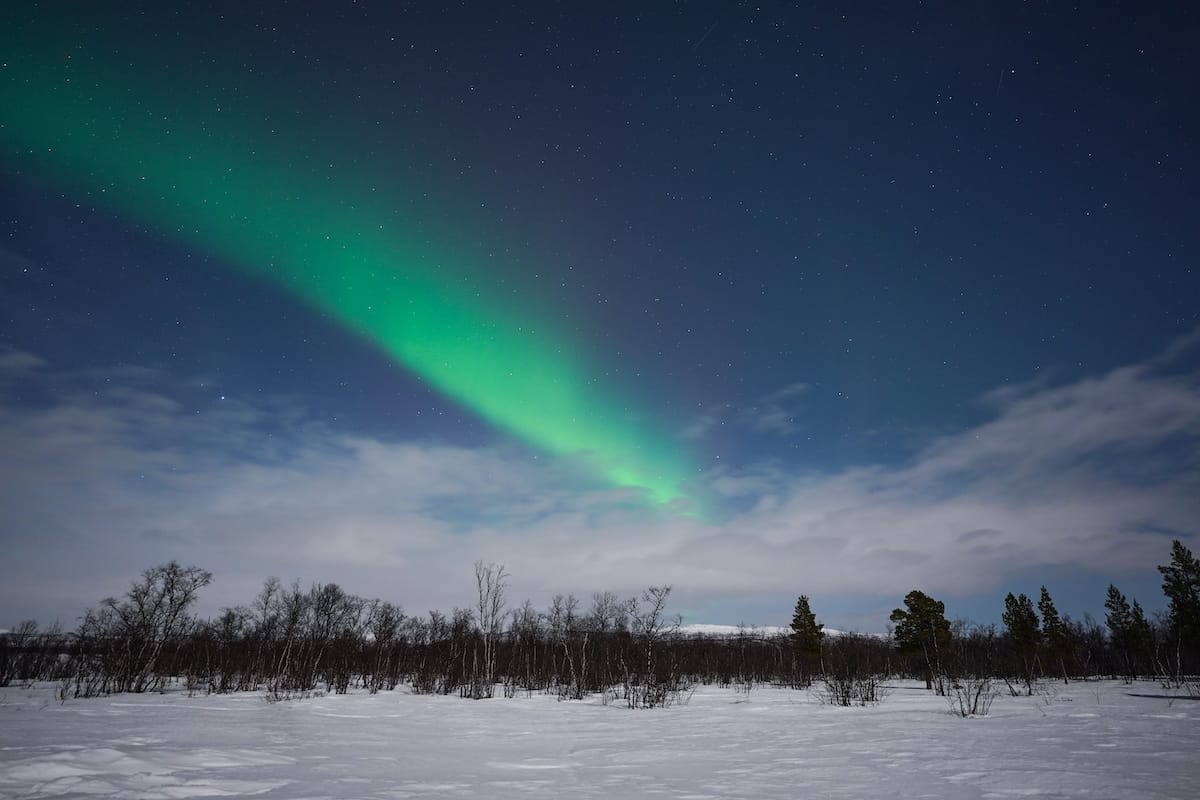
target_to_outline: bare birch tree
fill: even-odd
[[[482,664],[473,679],[472,696],[478,699],[493,697],[496,678],[496,656],[497,644],[507,612],[506,603],[507,573],[504,566],[479,561],[474,564],[478,597],[477,607],[479,628],[483,647]]]

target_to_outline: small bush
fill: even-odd
[[[952,713],[963,718],[987,715],[998,693],[991,678],[972,677],[948,681],[949,686],[946,696]]]
[[[857,677],[853,676],[828,676],[824,682],[824,687],[818,696],[823,703],[846,707],[857,705],[864,706],[876,704],[882,701],[887,695],[878,676]]]

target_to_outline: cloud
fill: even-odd
[[[797,422],[798,399],[809,391],[810,385],[800,382],[794,382],[764,395],[756,404],[735,410],[731,403],[711,404],[692,418],[682,431],[681,438],[688,440],[702,439],[728,422],[742,431],[779,436],[790,436],[800,432],[804,427]]]
[[[790,436],[802,431],[802,426],[796,421],[798,399],[807,393],[810,387],[806,383],[794,382],[771,392],[764,396],[758,404],[742,410],[739,416],[742,423],[750,430],[758,433]]]
[[[769,405],[764,407],[751,407],[744,410],[742,415],[747,425],[751,430],[761,433],[776,434],[786,436],[799,432],[801,426],[796,422],[794,413],[780,406],[774,405]]]
[[[45,360],[33,354],[9,347],[0,346],[0,380],[11,380],[26,377],[48,366]]]
[[[763,399],[763,403],[776,404],[799,397],[807,393],[810,388],[809,384],[802,382],[794,382],[769,393]]]
[[[15,616],[72,617],[104,596],[118,592],[144,567],[173,558],[210,568],[218,579],[205,593],[206,609],[249,601],[267,575],[342,583],[348,590],[400,602],[417,611],[470,603],[470,565],[479,558],[507,564],[513,576],[511,596],[543,603],[554,593],[606,590],[628,595],[649,584],[673,583],[681,606],[737,620],[745,608],[789,607],[793,595],[902,595],[913,587],[958,597],[993,591],[1030,570],[1053,567],[1114,576],[1153,573],[1172,537],[1196,535],[1196,497],[1200,495],[1200,377],[1161,357],[1061,386],[1031,385],[983,397],[995,416],[981,425],[933,440],[907,464],[797,475],[776,464],[725,468],[706,479],[713,496],[736,500],[726,519],[711,523],[641,507],[630,494],[579,484],[577,471],[515,449],[462,447],[349,434],[312,420],[294,400],[217,401],[198,409],[163,376],[134,375],[96,392],[93,377],[53,370],[34,355],[8,351],[0,361],[0,373],[35,369],[52,401],[35,408],[10,401],[0,388],[0,608]]]
[[[717,403],[710,405],[702,411],[691,418],[680,433],[681,438],[688,441],[702,439],[715,429],[723,425],[729,409],[729,403]]]

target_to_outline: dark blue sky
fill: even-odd
[[[561,5],[291,4],[192,3],[89,9],[50,5],[0,11],[3,28],[46,36],[46,58],[97,58],[128,74],[131,94],[152,78],[265,130],[338,193],[344,174],[373,174],[430,240],[480,257],[479,291],[534,303],[565,326],[598,385],[619,386],[630,412],[668,430],[720,499],[710,523],[603,511],[605,501],[536,470],[492,499],[470,486],[425,486],[394,508],[391,484],[312,512],[313,531],[298,531],[293,494],[354,474],[369,482],[388,474],[362,447],[426,475],[449,452],[488,477],[535,456],[330,319],[225,265],[218,256],[90,195],[52,185],[6,140],[0,154],[0,341],[12,374],[0,383],[5,436],[12,447],[32,448],[46,472],[29,471],[22,451],[5,449],[4,474],[17,477],[0,513],[0,543],[28,551],[33,580],[56,569],[51,552],[103,553],[101,574],[68,597],[0,594],[0,612],[67,616],[155,561],[173,557],[232,574],[217,604],[243,601],[266,574],[329,581],[421,607],[466,602],[472,560],[502,560],[536,603],[549,591],[632,590],[642,579],[673,582],[693,621],[781,623],[802,590],[832,626],[878,629],[909,587],[945,594],[950,611],[990,622],[1005,590],[1060,586],[1068,612],[1098,611],[1109,579],[1159,608],[1155,564],[1167,560],[1170,539],[1196,536],[1197,432],[1195,333],[1200,325],[1197,12],[1184,5],[867,5],[763,8],[723,3]],[[203,489],[166,480],[152,491],[104,467],[114,460],[140,476],[143,466],[187,472]],[[628,530],[655,572],[605,560],[597,541],[633,548],[618,532]],[[240,518],[262,551],[212,541],[201,532]],[[330,525],[344,532],[339,549],[363,552],[343,564],[320,548]],[[54,478],[57,459],[94,465],[67,481]],[[393,588],[381,570],[390,557],[409,585]],[[267,488],[245,499],[246,469]],[[457,595],[422,574],[460,582]],[[138,431],[147,407],[164,418]],[[16,80],[21,64],[5,64],[0,79]],[[762,574],[791,559],[791,575]]]

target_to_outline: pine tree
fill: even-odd
[[[1041,638],[1038,619],[1030,598],[1023,593],[1015,597],[1010,591],[1005,598],[1005,610],[1002,615],[1002,620],[1005,626],[1014,651],[1020,660],[1022,669],[1022,678],[1026,685],[1027,691],[1031,696],[1036,670],[1037,656]]]
[[[913,590],[904,598],[906,609],[894,609],[889,618],[895,624],[894,635],[900,654],[920,657],[923,662],[923,670],[927,689],[932,689],[934,675],[942,672],[943,654],[948,653],[952,640],[949,623],[944,614],[944,604],[918,590]]]
[[[811,682],[811,675],[819,669],[820,659],[825,635],[822,623],[817,622],[806,595],[801,595],[795,605],[790,634],[796,656],[796,662],[799,669],[799,683],[804,686]]]
[[[1142,606],[1135,598],[1132,602],[1131,616],[1132,634],[1132,643],[1137,654],[1144,654],[1152,651],[1153,631],[1151,626],[1145,615]]]
[[[1041,622],[1043,638],[1048,657],[1057,661],[1062,673],[1064,683],[1068,683],[1068,679],[1065,661],[1069,639],[1068,629],[1066,624],[1059,615],[1055,605],[1046,587],[1042,586],[1040,592],[1040,598],[1038,604],[1038,610],[1041,615]]]
[[[1127,598],[1119,591],[1115,585],[1110,584],[1107,591],[1105,606],[1107,612],[1105,621],[1114,645],[1127,636],[1132,624],[1132,613]]]
[[[1110,643],[1119,660],[1123,663],[1127,680],[1131,682],[1137,678],[1137,660],[1150,644],[1151,632],[1149,624],[1139,603],[1135,599],[1131,608],[1127,599],[1115,586],[1110,584],[1105,603],[1107,611],[1106,624],[1110,632]]]
[[[1163,577],[1163,591],[1169,602],[1169,613],[1170,634],[1175,644],[1178,659],[1183,652],[1200,652],[1200,562],[1178,539],[1172,542],[1171,564],[1157,567]],[[1182,665],[1177,663],[1177,668],[1182,670]]]

